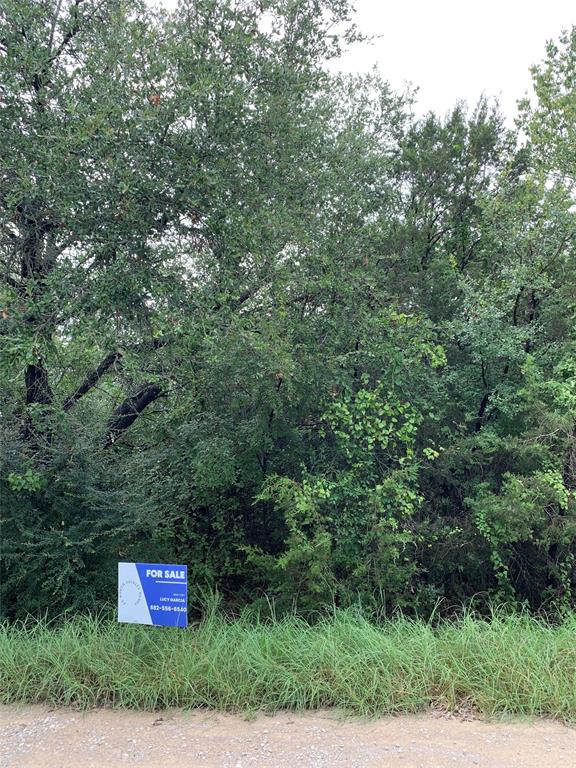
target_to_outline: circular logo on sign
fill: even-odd
[[[127,580],[120,585],[119,596],[119,600],[123,606],[134,606],[138,605],[142,598],[142,590],[139,584],[133,580]]]

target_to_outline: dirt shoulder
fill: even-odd
[[[203,712],[172,711],[160,714],[125,711],[97,710],[86,713],[42,707],[0,707],[0,768],[112,768],[128,766],[143,768],[317,768],[437,768],[478,766],[484,768],[571,768],[576,764],[576,730],[548,721],[505,723],[489,723],[430,715],[379,719],[375,721],[339,720],[333,713],[262,715],[251,721],[235,716]]]

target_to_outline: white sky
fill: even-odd
[[[366,71],[376,64],[384,77],[398,90],[408,81],[419,87],[416,109],[417,113],[433,110],[443,114],[460,98],[474,104],[482,93],[498,97],[503,110],[511,122],[516,112],[516,102],[531,86],[529,67],[544,58],[546,40],[558,38],[562,30],[576,24],[576,1],[570,0],[438,0],[356,0],[356,21],[361,32],[383,36],[369,45],[358,46],[346,54],[340,65],[341,69],[352,72]]]
[[[371,44],[359,45],[347,53],[335,68],[350,72],[366,72],[376,64],[383,76],[394,88],[402,90],[407,82],[419,87],[416,108],[418,114],[433,110],[442,114],[448,111],[459,98],[474,104],[482,93],[498,97],[503,110],[511,123],[516,113],[516,102],[530,87],[529,67],[544,58],[546,40],[558,38],[562,30],[576,24],[576,0],[451,0],[356,0],[356,22],[363,33],[382,36]],[[166,7],[174,7],[177,0],[159,0]]]

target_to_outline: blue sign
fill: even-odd
[[[118,622],[137,623],[149,625],[187,627],[187,566],[143,563],[120,563],[118,565]]]

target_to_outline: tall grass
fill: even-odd
[[[355,612],[335,612],[332,617],[311,625],[295,617],[265,621],[245,615],[234,621],[210,612],[201,623],[184,631],[119,624],[107,617],[79,617],[54,626],[42,621],[0,626],[0,701],[69,705],[82,708],[102,705],[150,710],[167,707],[207,707],[220,710],[245,711],[334,707],[363,715],[416,712],[430,706],[453,710],[466,706],[486,716],[518,715],[548,716],[576,722],[576,615],[553,627],[529,616],[494,616],[488,621],[468,615],[436,626],[399,617],[377,626]]]

